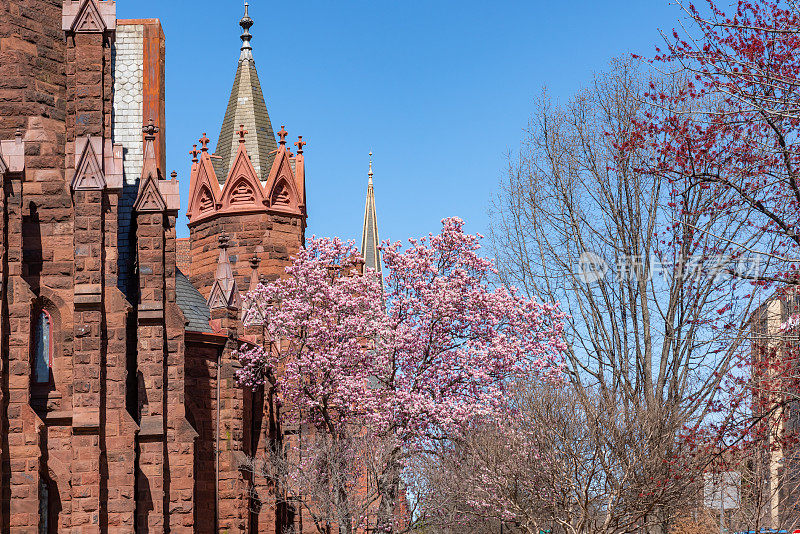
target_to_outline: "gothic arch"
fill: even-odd
[[[300,205],[302,201],[295,180],[295,176],[290,163],[290,155],[284,146],[280,146],[265,188],[268,193],[266,203],[269,209],[280,212],[299,215],[301,211]]]
[[[35,333],[33,327],[41,311],[47,312],[50,322],[51,380],[45,391],[41,386],[36,393],[40,396],[49,394],[53,391],[58,391],[59,382],[58,378],[66,375],[71,366],[71,351],[67,344],[67,337],[64,331],[64,326],[73,324],[71,309],[59,295],[47,287],[42,287],[39,292],[39,296],[32,299],[30,316],[31,326],[30,359],[33,364],[34,337]]]
[[[220,201],[218,200],[220,193],[219,185],[208,153],[203,153],[199,162],[192,166],[192,170],[190,183],[189,202],[187,208],[187,216],[192,224],[212,214],[221,207]]]
[[[240,143],[233,165],[227,177],[222,194],[222,210],[235,212],[250,211],[264,211],[264,192],[259,178],[248,155],[244,143]]]

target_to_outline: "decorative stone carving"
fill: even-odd
[[[103,171],[101,158],[103,139],[100,137],[89,137],[79,139],[75,141],[76,155],[80,153],[80,157],[76,159],[76,171],[72,183],[72,189],[75,191],[86,190],[101,190],[106,187],[106,183]]]
[[[144,178],[144,183],[141,185],[138,197],[134,205],[134,210],[138,212],[162,212],[166,210],[167,206],[158,186],[156,179],[151,176]]]
[[[62,30],[71,33],[101,33],[107,31],[112,31],[116,29],[116,2],[112,0],[66,0],[63,5],[62,16]]]

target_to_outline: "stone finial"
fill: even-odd
[[[261,325],[265,323],[265,318],[264,314],[261,310],[259,305],[251,300],[248,304],[244,305],[243,310],[243,317],[246,317],[249,324],[254,325]],[[258,270],[261,260],[256,252],[254,253],[250,260],[251,272],[250,282],[248,290],[251,291],[255,291],[262,282],[259,275]]]
[[[202,136],[199,140],[199,142],[201,145],[201,151],[204,152],[208,152],[208,150],[207,146],[210,141],[207,137],[206,133],[204,132]]]
[[[142,130],[145,135],[145,139],[151,141],[155,140],[155,134],[159,132],[159,128],[155,125],[152,116],[149,120],[147,125],[142,128]]]
[[[218,244],[220,249],[224,250],[228,248],[229,247],[230,237],[227,233],[223,233],[218,236]]]
[[[177,178],[177,173],[174,169],[171,173],[170,177],[173,181],[174,180]]]
[[[18,145],[22,143],[23,135],[22,129],[18,127],[15,132],[15,141]]]
[[[249,15],[249,2],[245,1],[244,6],[245,8],[245,12],[239,24],[243,30],[241,37],[242,43],[240,59],[253,59],[252,52],[252,47],[250,41],[252,39],[252,35],[249,30],[254,24],[254,20]]]
[[[286,139],[285,139],[288,134],[288,133],[285,129],[285,125],[281,125],[281,129],[278,133],[278,134],[280,138],[280,145],[285,145],[286,143]]]
[[[147,125],[142,128],[144,135],[144,149],[142,173],[142,177],[152,176],[155,178],[159,178],[159,173],[154,144],[155,134],[159,132],[159,128],[155,124],[151,116]],[[140,182],[141,187],[144,182]]]
[[[239,131],[237,133],[239,136],[239,142],[244,144],[245,140],[245,135],[249,133],[248,130],[245,130],[244,125],[245,124],[241,124],[240,127]]]
[[[249,290],[253,290],[257,288],[259,284],[260,280],[258,269],[261,262],[261,259],[255,252],[249,261],[251,268],[251,274]]]
[[[197,157],[201,152],[197,150],[197,144],[193,144],[193,150],[188,153],[193,156],[192,162],[194,163],[198,162],[198,157]]]
[[[303,148],[307,143],[302,140],[303,138],[302,136],[298,136],[298,141],[293,144],[297,147],[297,153],[299,154],[303,154]]]

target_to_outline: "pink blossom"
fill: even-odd
[[[283,417],[329,430],[358,417],[383,436],[394,436],[403,449],[413,448],[428,439],[442,437],[479,416],[502,413],[506,408],[504,390],[511,381],[535,377],[557,380],[562,371],[563,317],[557,305],[526,299],[511,288],[493,284],[494,262],[479,255],[480,237],[464,233],[461,219],[447,218],[440,234],[413,240],[404,249],[400,243],[384,243],[382,250],[386,276],[382,284],[379,275],[368,269],[361,275],[357,273],[356,248],[338,239],[312,239],[296,256],[285,277],[248,293],[244,300],[250,308],[245,324],[264,316],[264,346],[243,346],[238,354],[243,366],[237,375],[241,384],[251,386],[263,383],[270,369],[274,371],[277,390],[284,403]]]

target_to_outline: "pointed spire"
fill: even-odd
[[[210,309],[229,308],[234,308],[238,307],[239,301],[238,288],[232,270],[227,251],[229,245],[230,237],[226,234],[221,234],[218,238],[220,252],[215,277],[215,281],[208,299],[208,305]]]
[[[144,153],[142,173],[142,178],[145,178],[150,175],[156,179],[158,178],[158,166],[155,154],[154,141],[157,138],[155,134],[159,132],[159,128],[155,125],[152,116],[149,120],[147,125],[142,128],[144,135]],[[143,181],[139,183],[143,185]]]
[[[240,21],[239,25],[242,27],[243,31],[241,38],[243,42],[241,49],[240,60],[246,59],[253,60],[252,51],[252,47],[250,41],[252,36],[249,30],[254,25],[254,21],[249,15],[249,2],[245,1],[244,5],[245,9],[244,15]]]
[[[372,152],[369,153],[370,159],[368,175],[368,183],[367,194],[364,217],[364,224],[362,232],[361,254],[366,266],[380,273],[381,271],[381,261],[379,248],[379,239],[373,182],[372,157]]]
[[[275,153],[278,147],[259,79],[252,51],[250,28],[255,24],[249,13],[249,5],[245,3],[245,13],[240,22],[243,32],[241,36],[243,42],[236,72],[217,143],[213,165],[221,186],[223,185],[236,158],[239,142],[237,130],[242,123],[249,132],[245,145],[254,167],[262,182],[266,181],[275,158]]]

